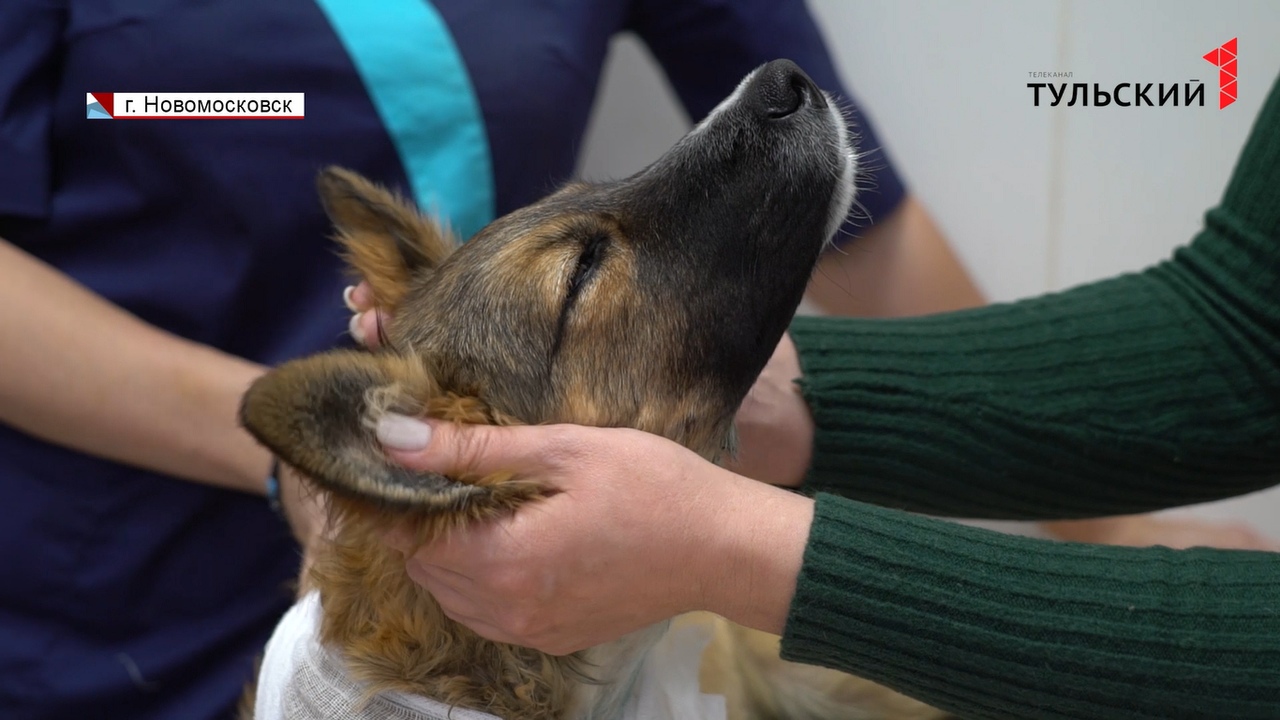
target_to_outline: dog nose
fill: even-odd
[[[761,68],[753,79],[748,91],[752,95],[753,103],[761,113],[772,119],[782,119],[795,113],[807,104],[824,108],[827,100],[808,76],[792,61],[783,59],[770,62]]]

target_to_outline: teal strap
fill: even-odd
[[[445,24],[434,7],[425,0],[316,0],[350,56],[399,155],[419,207],[447,222],[458,236],[465,240],[493,219],[495,202],[491,160],[482,115],[464,63]]]

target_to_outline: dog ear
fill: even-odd
[[[500,477],[454,480],[438,474],[413,472],[387,460],[373,432],[379,415],[390,411],[411,416],[427,413],[448,419],[475,422],[500,422],[504,419],[488,416],[478,400],[442,394],[421,361],[413,357],[345,351],[336,351],[286,363],[255,381],[244,397],[239,415],[245,428],[287,464],[295,468],[326,490],[356,500],[373,501],[379,508],[454,511],[514,505],[518,495],[538,494]]]
[[[345,259],[355,274],[370,284],[377,307],[393,311],[401,301],[413,276],[434,269],[450,254],[456,245],[455,240],[433,220],[422,215],[406,200],[351,171],[331,166],[320,173],[317,183],[322,204],[336,228]]]

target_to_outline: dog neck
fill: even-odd
[[[647,652],[666,630],[665,622],[580,653],[560,658],[527,648],[489,641],[446,617],[436,601],[406,575],[403,556],[381,540],[384,526],[371,517],[352,512],[343,517],[340,531],[319,551],[311,574],[322,602],[321,642],[340,651],[351,676],[374,694],[392,690],[422,696],[455,706],[481,710],[507,720],[614,720],[620,718]]]

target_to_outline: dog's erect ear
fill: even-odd
[[[323,206],[338,231],[338,240],[343,245],[344,257],[356,275],[370,284],[377,307],[393,311],[401,300],[413,275],[436,268],[456,246],[456,242],[431,219],[420,214],[411,203],[349,170],[332,167],[321,172],[317,184]]]
[[[386,411],[415,416],[424,413],[472,422],[495,422],[475,400],[442,394],[418,358],[336,351],[287,363],[256,380],[244,397],[240,412],[242,424],[277,456],[327,490],[346,497],[370,501],[389,509],[457,511],[513,504],[518,491],[530,495],[527,488],[501,487],[498,477],[473,481],[456,481],[434,473],[416,473],[388,461],[374,435],[377,418]]]

